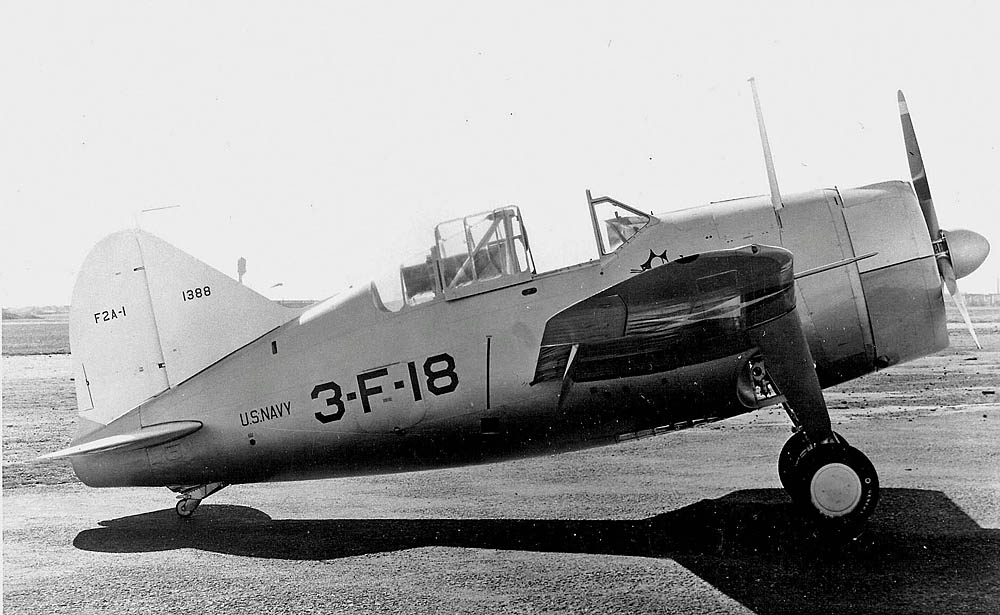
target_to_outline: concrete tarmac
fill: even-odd
[[[652,613],[1000,613],[1000,455],[999,352],[973,351],[961,344],[941,355],[891,369],[826,392],[836,429],[871,458],[880,474],[883,497],[862,536],[836,547],[812,540],[777,480],[774,461],[790,430],[781,408],[771,408],[719,423],[589,451],[478,467],[366,478],[232,486],[209,498],[191,519],[177,518],[167,489],[89,489],[76,482],[66,467],[26,464],[31,456],[59,448],[72,429],[72,392],[63,357],[4,357],[3,607],[5,613],[533,613],[537,612]],[[995,329],[987,347],[1000,347]]]

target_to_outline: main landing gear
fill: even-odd
[[[879,483],[877,474],[871,462],[862,452],[851,446],[837,432],[832,432],[832,437],[817,443],[811,442],[803,429],[799,429],[791,436],[782,449],[778,462],[778,473],[781,483],[796,505],[817,523],[819,531],[854,532],[870,517],[876,507],[879,495]]]
[[[210,483],[208,484],[189,486],[173,486],[169,488],[173,491],[179,493],[175,509],[178,515],[183,518],[188,518],[192,516],[200,504],[203,499],[227,486],[225,483]]]
[[[832,430],[830,418],[813,360],[796,312],[792,310],[784,315],[749,330],[748,335],[764,355],[765,373],[761,378],[770,380],[785,399],[783,405],[795,428],[795,433],[785,444],[779,456],[778,467],[779,479],[795,504],[804,511],[816,533],[854,538],[875,509],[879,494],[878,478],[873,466],[864,454],[849,445],[845,439]]]

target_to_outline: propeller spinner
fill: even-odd
[[[921,154],[903,92],[898,90],[898,103],[905,144],[913,186],[926,223],[942,279],[965,322],[977,347],[982,348],[972,324],[964,298],[957,286],[957,280],[977,269],[985,261],[990,249],[988,241],[981,235],[973,231],[963,230],[946,231],[940,228],[930,191]]]

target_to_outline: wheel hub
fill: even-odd
[[[842,463],[829,463],[820,468],[814,475],[810,483],[810,496],[812,503],[821,514],[830,517],[839,517],[849,514],[857,507],[861,500],[863,490],[860,477],[851,467]]]

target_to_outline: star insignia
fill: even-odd
[[[632,271],[637,273],[650,270],[654,267],[653,263],[655,259],[660,259],[660,264],[664,264],[668,262],[666,249],[659,254],[657,254],[650,249],[648,259],[640,265],[640,269]]]

